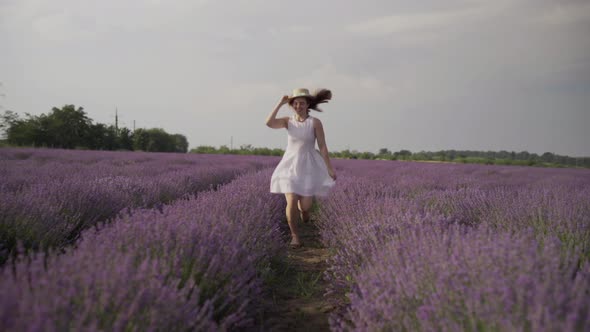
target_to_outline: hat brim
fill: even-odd
[[[314,98],[310,95],[300,95],[296,96],[292,96],[288,98],[290,102],[291,101],[295,99],[301,97],[310,99]]]

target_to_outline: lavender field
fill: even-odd
[[[230,181],[240,174],[269,167],[277,161],[271,158],[248,157],[240,158],[220,155],[200,156],[159,153],[107,152],[31,149],[0,149],[0,265],[11,256],[15,256],[17,246],[21,245],[21,251],[30,249],[34,251],[62,248],[75,242],[82,230],[98,223],[108,221],[124,210],[130,214],[133,209],[158,207],[182,198],[187,198]]]
[[[288,254],[283,196],[269,194],[270,175],[279,158],[268,157],[13,149],[0,149],[0,244],[3,258],[0,274],[0,330],[32,331],[125,330],[233,330],[256,329],[268,285],[265,280]],[[338,174],[337,185],[328,197],[318,199],[314,216],[323,244],[330,249],[324,296],[335,308],[330,314],[330,328],[335,331],[590,331],[590,170],[358,160],[332,160]]]
[[[330,319],[331,329],[338,331],[575,331],[590,330],[590,171],[575,169],[541,169],[524,167],[383,162],[377,161],[344,161],[337,164],[341,170],[338,186],[331,196],[322,200],[319,221],[323,242],[334,251],[326,275],[331,285],[327,292],[338,296],[340,310],[333,313]]]

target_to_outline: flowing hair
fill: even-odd
[[[309,104],[308,109],[312,109],[319,112],[323,112],[318,106],[319,104],[326,103],[332,98],[332,94],[330,90],[326,89],[319,89],[310,97],[306,97],[306,100],[307,98]],[[289,102],[291,106],[294,99]]]

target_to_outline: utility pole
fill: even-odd
[[[116,106],[115,122],[115,132],[118,133],[118,109]]]
[[[230,150],[233,150],[233,136],[231,136],[230,139]]]
[[[135,132],[135,120],[133,120],[133,132]]]

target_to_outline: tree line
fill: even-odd
[[[421,151],[413,154],[410,150],[401,150],[397,152],[392,152],[385,148],[381,148],[377,154],[367,153],[362,153],[366,159],[414,160],[472,163],[508,165],[535,166],[562,167],[590,167],[590,157],[573,157],[555,154],[550,152],[546,152],[541,155],[524,151],[519,152],[502,150],[500,151],[483,151],[461,150],[442,150],[434,152]]]
[[[153,152],[181,152],[186,153],[188,149],[188,139],[182,134],[169,134],[161,128],[139,129],[132,131],[125,127],[119,128],[113,125],[107,125],[100,123],[95,123],[87,116],[82,107],[75,107],[75,105],[66,105],[61,108],[54,107],[47,114],[33,115],[26,113],[24,119],[12,111],[6,111],[0,117],[0,129],[4,131],[5,141],[8,145],[73,149],[110,150],[137,150]]]
[[[217,148],[210,146],[205,145],[199,146],[190,150],[190,153],[213,154],[227,154],[250,155],[279,156],[281,156],[284,154],[284,150],[277,148],[274,149],[255,147],[249,144],[243,145],[238,149],[232,149],[224,145]]]
[[[36,116],[26,113],[24,118],[11,111],[6,111],[0,117],[0,130],[4,131],[6,143],[10,145],[72,149],[113,150],[136,150],[152,152],[179,152],[186,153],[188,149],[188,139],[182,134],[169,134],[161,128],[139,129],[132,131],[125,127],[120,128],[116,126],[93,122],[82,108],[71,105],[65,105],[61,108],[53,107],[49,113]],[[546,152],[541,155],[527,152],[498,151],[444,150],[432,152],[421,151],[414,153],[405,149],[394,152],[382,147],[377,153],[345,150],[336,152],[330,152],[330,156],[335,158],[397,160],[430,161],[532,166],[567,167],[583,167],[590,168],[590,157],[572,157]],[[199,146],[191,150],[190,153],[232,154],[282,156],[285,151],[277,148],[273,149],[256,147],[248,144],[235,149],[223,145],[218,148],[211,146]]]
[[[583,167],[590,168],[590,157],[572,157],[555,154],[550,152],[546,152],[541,155],[524,151],[519,152],[498,151],[444,150],[433,152],[420,151],[414,153],[405,149],[393,152],[386,148],[382,148],[376,153],[345,150],[336,152],[330,152],[329,156],[335,158],[381,160],[431,161],[446,162],[473,163],[504,165],[538,166],[551,167]],[[224,145],[219,148],[211,146],[198,146],[189,152],[194,153],[225,154],[246,154],[276,156],[283,156],[284,150],[280,149],[256,148],[249,145],[243,145],[238,149],[231,149]]]

